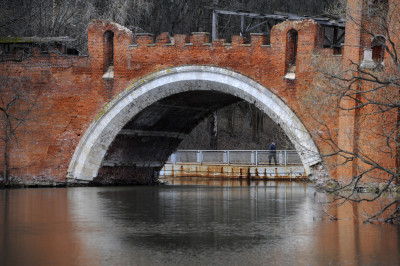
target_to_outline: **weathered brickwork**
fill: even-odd
[[[357,95],[356,100],[345,99],[340,102],[344,110],[340,111],[338,122],[338,143],[345,150],[356,153],[360,152],[364,158],[395,172],[399,165],[396,160],[399,156],[394,140],[395,133],[392,126],[398,124],[399,118],[397,110],[392,110],[383,114],[377,105],[371,104],[361,108],[354,108],[358,104],[386,102],[389,98],[398,102],[399,96],[395,89],[376,92],[370,90],[378,86],[373,82],[368,82],[371,76],[385,74],[387,79],[390,75],[395,75],[393,61],[389,59],[389,55],[386,51],[384,55],[386,67],[382,70],[363,68],[364,73],[371,73],[362,75],[368,80],[361,80],[353,84],[352,88],[364,93]],[[343,69],[354,69],[354,62],[363,65],[366,53],[370,50],[373,39],[370,32],[378,36],[383,33],[382,28],[384,15],[374,14],[368,14],[369,5],[388,3],[390,12],[399,12],[399,0],[377,1],[366,1],[348,0],[347,4],[351,19],[347,19],[345,45],[343,60]],[[336,175],[339,179],[344,177],[355,176],[371,168],[371,165],[366,164],[360,159],[355,159],[338,168]],[[375,182],[381,178],[387,178],[386,174],[377,169],[366,174],[372,177],[370,181]],[[389,21],[389,25],[391,34],[397,34],[400,30],[398,21]],[[400,43],[397,38],[390,38],[398,49]],[[339,166],[345,162],[345,158],[338,158]],[[359,30],[361,25],[364,30]]]
[[[248,44],[242,37],[236,36],[232,37],[232,43],[228,44],[221,40],[209,41],[210,37],[208,33],[197,32],[191,36],[181,35],[169,36],[166,32],[155,38],[150,34],[142,34],[135,36],[127,29],[108,21],[94,20],[88,30],[88,56],[37,55],[22,62],[0,62],[0,72],[2,76],[17,77],[29,77],[26,85],[39,92],[37,112],[33,113],[34,119],[29,124],[29,134],[20,135],[19,144],[11,146],[10,157],[11,176],[27,179],[46,178],[64,182],[71,159],[78,144],[88,128],[102,113],[103,107],[131,84],[153,73],[179,66],[213,66],[239,73],[267,88],[284,102],[301,120],[310,133],[320,130],[313,122],[310,114],[306,113],[299,103],[299,97],[308,90],[317,74],[311,63],[313,55],[318,51],[320,56],[329,57],[346,64],[351,60],[361,61],[362,52],[360,46],[360,33],[354,29],[346,29],[346,46],[343,56],[334,56],[334,49],[322,49],[323,37],[321,27],[313,20],[297,21],[288,21],[277,25],[271,30],[270,45],[266,45],[266,36],[262,34],[252,34]],[[330,122],[332,127],[338,129],[339,142],[346,147],[356,147],[355,138],[352,134],[349,140],[348,130],[354,130],[356,113],[339,115],[334,114]],[[289,58],[293,56],[288,52],[289,31],[296,31],[298,36],[295,75],[295,79],[285,79]],[[114,67],[113,78],[102,78],[110,65]],[[315,139],[318,149],[323,152],[328,150],[328,145]],[[331,173],[336,176],[349,174],[345,170]],[[349,171],[355,171],[358,162],[354,162]],[[394,162],[392,158],[385,158],[390,163]],[[355,5],[358,1],[349,1]],[[6,96],[10,91],[2,93]],[[347,102],[349,106],[355,103]]]

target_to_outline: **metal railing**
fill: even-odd
[[[197,164],[215,164],[238,165],[264,165],[275,164],[273,156],[273,152],[268,150],[178,150],[170,156],[167,162],[174,164],[178,163]],[[302,165],[301,159],[296,150],[276,150],[276,163],[279,165]]]

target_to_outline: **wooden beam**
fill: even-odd
[[[177,132],[172,132],[154,131],[134,130],[127,129],[123,129],[117,134],[120,135],[136,136],[143,137],[159,137],[172,138],[183,139],[187,137],[187,134],[185,134]]]
[[[241,29],[240,36],[243,36],[244,35],[245,17],[243,14],[241,17]]]
[[[212,40],[217,40],[218,38],[218,13],[214,11],[213,10],[212,19]]]
[[[333,30],[333,35],[332,44],[335,45],[337,44],[338,40],[338,29],[336,26]]]
[[[156,106],[164,107],[169,108],[176,109],[180,109],[193,110],[197,111],[210,112],[210,110],[206,108],[196,107],[186,106],[182,106],[169,104],[165,104],[155,103]]]
[[[331,40],[330,41],[329,36],[328,38],[326,34],[324,34],[324,39],[328,41],[330,46],[334,45],[333,44]]]
[[[315,17],[303,16],[295,14],[289,13],[279,12],[275,12],[275,14],[267,14],[255,13],[241,10],[237,11],[224,10],[218,9],[213,9],[213,13],[214,12],[218,14],[228,15],[241,16],[253,18],[265,19],[281,21],[290,20],[297,20],[312,19],[323,26],[345,28],[345,21],[343,20],[337,21],[333,21],[328,18]]]
[[[339,41],[344,37],[345,33],[345,31],[344,31],[338,36],[337,41],[337,42],[341,42]]]
[[[271,28],[271,27],[268,20],[262,22],[258,24],[257,24],[252,27],[247,29],[246,31],[250,31],[264,24],[267,24],[270,30]]]
[[[282,21],[287,19],[287,16],[278,15],[270,14],[261,14],[248,12],[242,11],[237,11],[219,10],[215,10],[216,13],[220,14],[229,15],[244,16],[254,18],[262,18],[271,19],[282,20]]]

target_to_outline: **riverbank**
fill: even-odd
[[[384,183],[362,184],[355,188],[350,186],[345,189],[341,188],[339,183],[337,181],[330,179],[328,181],[321,183],[311,180],[305,176],[293,178],[287,176],[277,177],[258,177],[250,176],[244,178],[242,177],[219,177],[213,176],[209,177],[201,176],[181,176],[170,177],[161,176],[157,179],[149,183],[140,183],[134,180],[116,180],[111,179],[104,182],[104,180],[87,182],[59,182],[51,180],[40,180],[29,181],[13,180],[7,184],[0,183],[0,189],[12,189],[35,188],[54,188],[77,187],[88,187],[139,186],[148,186],[171,185],[171,179],[177,182],[172,182],[172,185],[184,183],[197,184],[212,182],[239,182],[240,184],[244,184],[252,182],[267,182],[272,181],[281,182],[306,183],[314,185],[318,192],[325,192],[334,195],[340,193],[349,193],[354,192],[358,194],[368,194],[372,195],[377,194],[384,190],[385,195],[388,195],[400,198],[400,186],[392,186],[386,189]]]
[[[166,185],[165,180],[171,180],[171,178],[160,177],[159,179],[146,184],[140,183],[134,180],[115,180],[104,182],[95,181],[89,182],[66,182],[44,181],[32,181],[26,182],[20,181],[14,182],[12,181],[7,184],[0,183],[0,189],[4,189],[8,188],[12,189],[25,188],[52,188],[75,187],[94,187],[117,186],[149,186]],[[314,183],[306,177],[298,178],[281,177],[267,178],[239,178],[203,177],[197,177],[193,176],[187,177],[181,176],[177,176],[172,178],[178,180],[184,180],[184,179],[192,181],[197,178],[204,180],[215,181],[239,181],[244,182],[249,181],[266,181],[289,182]]]

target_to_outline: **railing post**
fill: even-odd
[[[285,149],[284,153],[285,159],[284,160],[285,164],[283,165],[287,166],[287,152]]]
[[[220,163],[222,159],[222,163],[229,165],[231,165],[231,152],[240,152],[236,155],[238,155],[239,161],[234,163],[239,165],[244,163],[248,164],[248,161],[243,158],[248,156],[249,151],[250,153],[251,165],[260,166],[260,155],[261,153],[261,158],[265,158],[264,154],[266,153],[268,160],[266,161],[261,160],[261,165],[266,164],[269,160],[270,150],[237,150],[239,151],[231,150],[221,150],[217,151],[205,150],[207,151],[199,150],[192,150],[189,152],[196,152],[196,160],[198,164],[204,164],[204,152],[217,152],[217,160],[213,163]],[[290,164],[299,164],[299,157],[297,151],[287,150],[277,150],[277,164],[287,166]],[[173,164],[177,164],[178,162],[182,162],[182,158],[186,161],[186,151],[176,151],[170,155],[169,162]],[[208,163],[212,163],[214,159],[213,160],[211,156],[212,161]],[[195,161],[189,161],[193,163]],[[221,157],[222,152],[222,158]],[[291,156],[291,158],[288,157]]]
[[[258,151],[255,151],[255,161],[257,167],[258,165]]]
[[[198,150],[197,153],[197,163],[201,164],[201,153],[199,152],[202,152]]]

